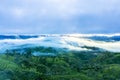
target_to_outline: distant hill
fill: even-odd
[[[69,50],[80,51],[88,51],[92,50],[92,51],[97,49],[98,50],[102,50],[100,51],[104,50],[114,52],[120,52],[120,35],[105,35],[107,34],[103,35],[93,34],[94,35],[86,34],[76,34],[78,35],[72,34],[43,34],[39,35],[0,35],[0,52],[4,52],[4,51],[12,49],[16,49],[32,47],[37,47],[39,46],[48,48],[46,47],[48,47],[63,49]]]

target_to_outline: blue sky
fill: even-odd
[[[56,34],[77,33],[119,33],[120,31],[120,0],[0,0],[0,32],[1,34],[11,33],[23,33],[42,34]]]

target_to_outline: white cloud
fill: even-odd
[[[82,45],[88,46],[101,48],[106,50],[116,52],[120,52],[120,41],[112,42],[96,41],[88,39],[86,39],[78,37],[65,37],[64,40],[65,38],[66,42],[73,42],[79,45],[80,46],[84,46]],[[82,34],[81,33],[81,35],[82,35]],[[89,35],[89,34],[88,33],[88,35]],[[99,34],[98,33],[98,35],[99,35]],[[104,35],[104,34],[103,33],[103,35]],[[85,35],[84,34],[84,36],[85,36]],[[86,34],[86,36],[87,36],[87,35]],[[93,35],[92,34],[92,36],[93,36]],[[110,35],[109,34],[109,36],[110,36]]]
[[[0,0],[0,16],[2,16],[2,18],[0,19],[3,23],[0,24],[1,25],[5,27],[8,26],[10,26],[6,28],[10,29],[12,26],[12,29],[16,28],[16,26],[21,26],[21,31],[26,31],[29,27],[29,33],[34,32],[32,33],[36,32],[38,33],[42,32],[46,33],[46,32],[50,33],[49,32],[55,33],[58,32],[62,33],[66,32],[67,33],[80,32],[84,33],[99,32],[106,32],[104,31],[110,32],[110,31],[107,31],[108,27],[106,26],[110,26],[112,28],[111,32],[119,31],[120,30],[118,30],[114,28],[119,28],[119,18],[118,17],[120,13],[120,4],[119,6],[120,0]],[[113,25],[114,24],[118,27],[113,28]],[[34,31],[32,29],[34,28],[38,28]],[[43,24],[47,24],[45,26],[41,25]],[[26,30],[22,30],[25,29],[27,29]],[[52,28],[50,27],[53,26]],[[112,25],[112,21],[113,23]],[[59,26],[59,30],[58,28]],[[6,29],[5,31],[7,31]],[[25,27],[27,28],[24,28]],[[49,30],[46,30],[47,29]],[[114,22],[113,21],[114,20]]]
[[[11,10],[11,15],[16,18],[19,19],[19,18],[23,18],[26,14],[24,9],[16,8],[12,9]]]
[[[11,46],[11,48],[15,47],[16,46],[27,44],[34,44],[35,47],[35,45],[38,46],[52,47],[63,48],[67,48],[73,50],[88,50],[84,48],[81,47],[84,46],[88,46],[101,48],[106,50],[116,52],[120,52],[120,41],[112,42],[96,41],[84,38],[80,38],[80,36],[94,36],[95,35],[87,34],[88,35],[84,34],[78,34],[79,36],[77,36],[73,34],[74,35],[63,36],[65,37],[60,37],[60,35],[54,35],[50,36],[52,35],[45,35],[49,37],[42,37],[40,36],[39,38],[35,38],[25,39],[26,40],[22,39],[10,39],[0,40],[0,45],[5,45],[0,47],[1,49],[5,49],[10,46]],[[107,36],[111,36],[113,35],[109,35],[103,34],[102,35]],[[98,35],[100,34],[95,34]],[[112,34],[115,35],[117,34]],[[4,44],[7,43],[9,44]],[[55,36],[53,37],[51,36]]]
[[[118,13],[119,11],[120,13],[119,7],[120,9],[120,4],[119,6],[120,1],[118,0],[95,0],[97,1],[93,0],[21,0],[23,1],[19,0],[15,1],[16,0],[12,0],[10,1],[15,3],[12,5],[5,3],[4,2],[3,8],[8,7],[4,10],[10,9],[14,9],[13,10],[12,14],[17,17],[29,16],[33,16],[35,15],[39,17],[44,16],[42,17],[46,16],[49,17],[53,16],[51,17],[57,17],[55,16],[63,18],[67,17],[65,18],[73,17],[77,15],[86,14],[103,14],[111,12],[113,12],[113,11]]]

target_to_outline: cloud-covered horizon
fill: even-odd
[[[61,37],[61,35],[54,35],[48,34],[50,35],[43,35],[45,36],[41,35],[43,36],[38,35],[38,37],[31,37],[26,39],[24,38],[20,38],[20,36],[18,35],[11,35],[17,38],[13,39],[13,38],[6,39],[2,38],[0,41],[0,52],[3,52],[7,50],[16,49],[31,47],[35,47],[39,46],[46,47],[58,48],[62,49],[64,48],[65,50],[65,48],[70,50],[85,51],[89,51],[93,49],[85,48],[84,49],[85,45],[87,47],[94,47],[98,48],[102,50],[113,52],[120,52],[120,41],[120,34],[112,34],[108,35],[104,34],[93,34],[95,35],[90,34],[88,35],[84,34],[80,34],[74,35],[76,34],[69,35],[71,34],[65,35]],[[103,40],[101,41],[100,38],[97,40],[91,39],[86,37],[95,37],[93,36],[102,37],[103,37],[104,40],[105,36],[106,38],[110,38],[110,40],[109,41]],[[113,42],[112,37],[116,37],[114,36],[119,36],[119,37],[115,40]],[[24,35],[23,35],[24,37],[26,36]],[[118,41],[117,39],[118,39],[119,39]]]
[[[9,0],[1,0],[0,3],[0,33],[48,33],[63,33],[61,34],[70,33],[118,33],[120,32],[119,27],[120,29],[120,18],[119,20],[120,12],[120,4],[119,6],[120,1],[118,0],[74,0]]]

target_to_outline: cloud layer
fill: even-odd
[[[118,0],[75,0],[9,0],[1,0],[0,3],[0,32],[3,33],[116,33],[120,32],[118,28],[120,28],[119,16],[120,14],[120,4],[119,6],[120,1]]]
[[[83,46],[94,47],[100,48],[108,51],[116,52],[120,52],[120,40],[118,41],[109,41],[109,42],[97,40],[98,41],[86,38],[82,38],[84,37],[95,36],[105,36],[103,37],[119,36],[120,38],[120,34],[114,34],[108,35],[104,34],[106,35],[102,34],[101,35],[99,34],[90,35],[92,34],[87,35],[85,34],[80,34],[74,35],[76,34],[72,35],[74,34],[70,35],[66,35],[62,36],[58,35],[43,35],[47,37],[45,37],[41,36],[37,38],[21,39],[6,39],[0,40],[0,51],[4,51],[8,49],[8,50],[11,49],[21,48],[40,46],[48,47],[61,48],[67,48],[71,50],[87,51],[91,49],[83,48]],[[15,36],[17,36],[16,34]]]

